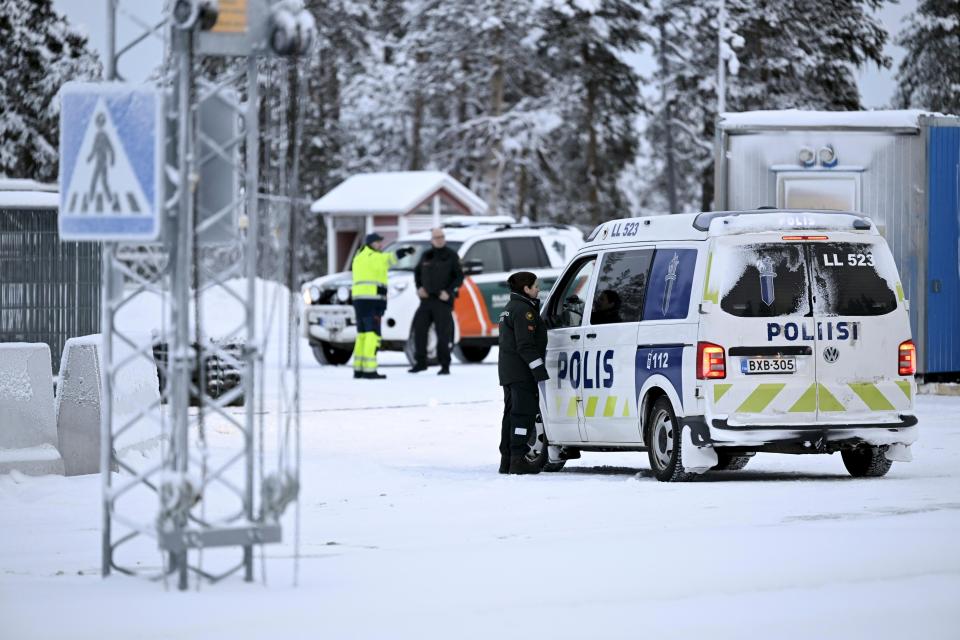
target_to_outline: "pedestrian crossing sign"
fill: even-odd
[[[115,83],[90,83],[68,82],[61,88],[60,139],[60,190],[59,229],[61,241],[151,241],[159,238],[162,209],[163,129],[162,96],[155,88]]]

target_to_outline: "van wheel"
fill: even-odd
[[[648,455],[651,467],[657,480],[665,482],[679,482],[688,481],[694,478],[696,474],[685,471],[682,462],[680,427],[669,400],[666,396],[662,396],[653,404],[648,422]]]
[[[535,423],[536,427],[536,437],[534,441],[528,444],[528,452],[524,455],[523,466],[523,472],[530,474],[537,474],[548,469],[545,468],[550,465],[548,457],[548,444],[542,420],[539,415]]]
[[[893,463],[885,457],[883,448],[875,446],[862,446],[854,449],[841,451],[842,460],[848,472],[854,477],[882,477],[888,472]]]
[[[337,347],[328,342],[321,342],[317,343],[312,343],[311,346],[314,356],[318,363],[322,365],[344,365],[349,361],[352,355],[352,350]]]
[[[480,363],[486,358],[492,348],[488,346],[465,346],[458,343],[453,350],[454,356],[461,362],[466,364],[473,363]]]
[[[735,471],[743,469],[749,462],[752,456],[740,456],[721,453],[717,452],[718,462],[712,469],[718,471]]]

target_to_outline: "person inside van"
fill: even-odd
[[[609,324],[621,322],[620,314],[621,302],[620,295],[611,289],[605,289],[599,293],[594,302],[591,314],[591,324],[597,325],[602,324]]]

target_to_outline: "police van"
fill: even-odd
[[[908,461],[918,428],[914,411],[916,350],[911,338],[908,305],[891,252],[869,217],[854,213],[780,210],[689,214],[616,220],[598,226],[558,279],[541,311],[549,329],[547,364],[550,379],[541,385],[541,425],[527,460],[536,468],[554,471],[583,451],[646,450],[655,477],[662,481],[685,481],[709,470],[735,470],[744,467],[755,453],[839,453],[850,475],[884,476],[894,460]]]

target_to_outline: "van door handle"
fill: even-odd
[[[588,333],[590,334],[586,334],[586,338],[591,339],[598,337],[597,336],[597,334],[593,333]]]
[[[578,334],[574,334],[570,335],[571,340],[579,340],[581,336]]]

